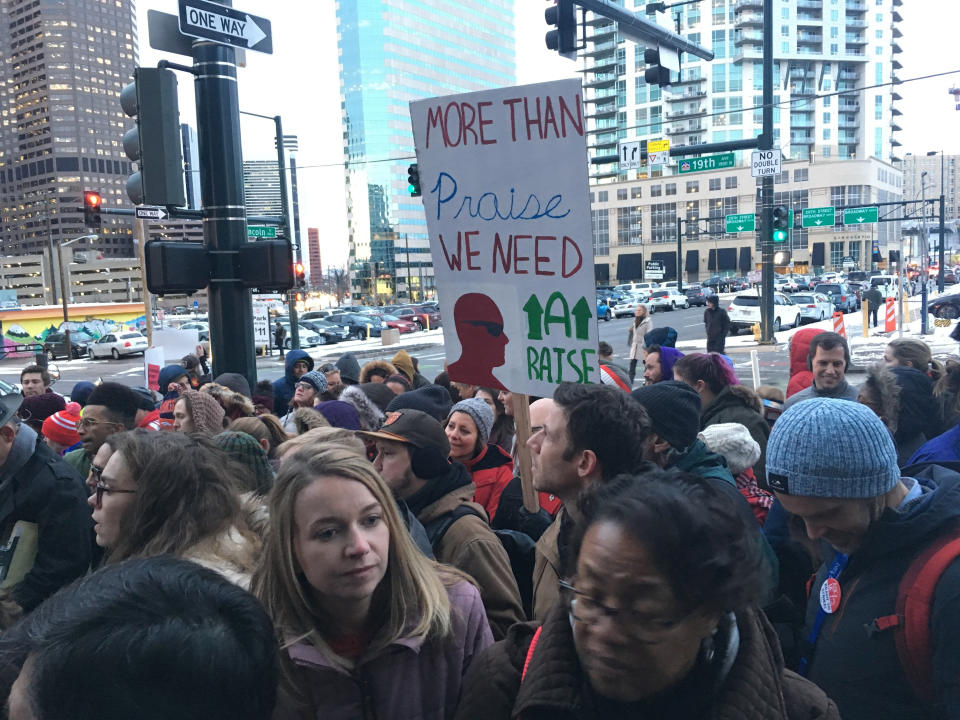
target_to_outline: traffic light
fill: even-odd
[[[299,261],[294,263],[295,286],[303,290],[306,286],[305,271],[305,267],[303,263]]]
[[[123,145],[127,156],[138,164],[138,170],[127,179],[127,193],[133,203],[180,207],[186,204],[184,187],[183,162],[179,119],[176,75],[167,69],[136,67],[133,82],[124,88],[120,96],[121,106],[126,114],[136,118],[137,125],[123,136]]]
[[[576,60],[577,56],[576,38],[578,25],[574,0],[556,0],[556,4],[545,8],[545,19],[548,25],[556,27],[547,32],[545,36],[546,47],[551,50],[555,50],[563,57]]]
[[[102,197],[99,193],[91,191],[84,191],[83,198],[84,225],[88,228],[101,229],[102,225],[101,212]]]
[[[644,79],[647,84],[655,84],[662,87],[670,84],[670,73],[669,69],[661,65],[660,54],[658,49],[650,48],[644,49],[644,60],[647,65],[651,65],[644,71]]]
[[[774,265],[779,266],[786,266],[790,264],[791,260],[791,252],[788,250],[782,250],[774,253]]]
[[[411,197],[421,197],[421,192],[419,170],[417,162],[408,166],[408,190]]]
[[[784,242],[788,239],[789,219],[789,212],[787,206],[783,205],[778,205],[773,208],[772,219],[772,241],[776,243]]]

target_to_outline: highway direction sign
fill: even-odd
[[[824,207],[806,208],[802,209],[801,220],[801,224],[803,228],[818,227],[829,227],[835,224],[835,206],[826,206]]]
[[[850,224],[857,224],[874,223],[878,222],[878,207],[874,206],[857,208],[844,209],[843,214],[843,222],[845,225]]]
[[[206,0],[179,0],[179,29],[182,34],[236,47],[272,54],[272,34],[270,21],[262,17],[251,15],[246,12]]]
[[[726,233],[751,232],[755,231],[755,215],[751,213],[746,214],[731,214],[725,216]]]

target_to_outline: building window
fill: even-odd
[[[878,95],[879,96],[875,96],[875,119],[882,119],[883,108],[883,104],[882,97]]]
[[[599,191],[598,194],[598,201],[602,203],[608,201],[608,191],[604,190],[605,191]]]
[[[662,194],[662,185],[652,185],[650,188],[650,197],[660,197]]]
[[[736,189],[738,186],[738,179],[736,175],[732,175],[725,178],[725,189]]]
[[[594,254],[604,256],[609,255],[609,217],[607,209],[603,209],[591,211],[593,230]]]
[[[695,193],[699,191],[699,181],[688,181],[686,184],[686,191],[689,195],[689,193]]]
[[[709,178],[709,191],[721,190],[721,178]]]
[[[712,67],[713,72],[712,87],[713,92],[726,92],[726,70],[727,66],[724,64],[717,64]]]
[[[830,204],[835,207],[837,207],[845,205],[845,186],[832,186],[830,193]]]
[[[794,169],[793,182],[801,182],[808,181],[808,175],[809,171],[808,168],[804,168],[800,169]]]
[[[665,195],[669,196],[677,194],[676,187],[676,183],[667,183],[665,186]]]
[[[711,233],[723,233],[725,229],[723,206],[724,198],[716,198],[708,201],[708,231]]]
[[[713,30],[712,35],[713,51],[716,59],[721,59],[725,57],[725,30]]]
[[[630,199],[637,199],[641,198],[642,194],[642,189],[639,185],[634,187],[631,187],[630,192]]]
[[[626,188],[617,188],[617,201],[623,200],[627,200],[627,196],[628,192]]]
[[[790,26],[788,25],[782,25],[781,28],[781,36],[784,37],[790,37]]]
[[[676,224],[677,216],[676,203],[651,204],[651,238],[653,243],[667,243],[676,241]]]
[[[842,267],[844,244],[842,241],[835,241],[830,243],[830,264],[834,269]]]
[[[642,211],[639,205],[631,207],[621,207],[617,209],[617,244],[621,246],[642,244],[642,239],[641,235],[642,227]]]
[[[831,129],[829,128],[824,128],[823,131],[823,139],[826,140],[830,140],[831,138]]]
[[[850,241],[848,244],[848,249],[849,257],[853,260],[856,267],[860,267],[861,251],[862,242],[858,241]]]
[[[695,240],[699,238],[699,201],[687,201],[686,207],[685,237]]]

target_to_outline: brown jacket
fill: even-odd
[[[543,533],[536,543],[536,548],[533,575],[533,590],[532,619],[542,621],[559,598],[560,563],[558,542],[561,522],[565,512],[562,507],[553,522]]]
[[[466,515],[456,520],[449,528],[434,550],[437,561],[451,565],[470,575],[478,585],[494,639],[502,639],[511,625],[525,620],[520,595],[507,552],[485,520],[487,516],[482,506],[471,501],[476,489],[472,482],[453,490],[426,507],[418,514],[418,520],[425,526],[432,520],[462,505],[468,505],[482,517]]]
[[[481,654],[468,671],[455,720],[602,720],[584,692],[585,680],[573,643],[572,632],[566,609],[558,604],[544,620],[542,632],[522,683],[521,674],[536,623],[516,625],[504,640],[496,643]],[[775,632],[760,612],[746,611],[737,615],[740,644],[736,659],[716,693],[703,720],[734,718],[741,720],[839,720],[840,716],[835,704],[814,684],[785,669]]]

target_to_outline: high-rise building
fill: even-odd
[[[634,171],[617,171],[618,140],[668,139],[673,147],[756,137],[762,130],[762,0],[715,0],[669,9],[671,29],[678,25],[682,36],[715,52],[712,63],[684,54],[679,81],[663,89],[645,82],[644,46],[620,38],[612,21],[590,15],[587,21],[587,48],[581,53],[591,158],[611,158],[610,162],[590,165],[595,180],[635,178]],[[898,95],[893,87],[871,87],[898,80],[901,0],[784,0],[776,3],[774,62],[774,147],[783,149],[784,159],[803,160],[866,159],[872,157],[888,162],[897,162]]]
[[[129,207],[125,191],[126,180],[133,170],[122,148],[122,136],[131,123],[122,111],[119,100],[121,89],[131,82],[139,48],[134,1],[71,0],[67,2],[38,2],[34,0],[0,0],[0,249],[5,254],[45,253],[50,245],[87,234],[81,211],[83,190],[100,192],[104,208]],[[105,257],[134,256],[131,219],[104,214],[102,231],[92,247]]]
[[[322,285],[323,279],[323,268],[322,263],[319,232],[319,228],[307,228],[307,247],[310,273],[309,274],[309,283],[311,287],[318,288]]]
[[[337,4],[348,211],[349,251],[354,297],[377,295],[383,287],[398,297],[416,296],[433,288],[433,272],[422,202],[407,193],[407,167],[414,159],[414,146],[408,104],[410,100],[515,85],[514,3],[510,0],[367,0],[342,0]],[[412,282],[423,283],[422,289],[406,288],[408,274]]]

